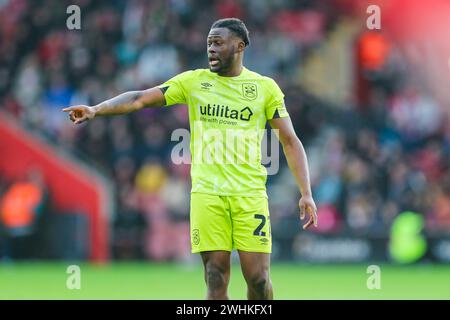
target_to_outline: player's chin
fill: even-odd
[[[219,66],[211,66],[210,64],[209,68],[211,72],[218,73],[221,71],[221,67]]]

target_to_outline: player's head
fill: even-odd
[[[249,33],[244,23],[240,20],[236,18],[227,18],[218,20],[212,24],[210,31],[207,38],[207,49],[210,71],[218,73],[224,73],[230,70],[237,63],[242,63],[243,50],[250,44]]]

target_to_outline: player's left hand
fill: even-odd
[[[307,212],[309,214],[309,218],[308,222],[304,225],[303,224],[303,229],[307,229],[312,223],[316,228],[318,224],[317,209],[316,205],[312,197],[313,196],[302,196],[300,200],[299,201],[300,214],[300,218],[302,221],[305,217]]]

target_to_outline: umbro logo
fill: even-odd
[[[207,82],[203,82],[202,84],[201,82],[201,88],[204,89],[209,90],[210,86],[211,88],[212,86],[213,85]]]

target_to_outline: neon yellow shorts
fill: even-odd
[[[221,196],[201,193],[191,193],[190,216],[190,224],[192,253],[197,253],[205,251],[214,251],[218,250],[231,251],[235,249],[248,252],[256,252],[271,253],[272,242],[268,204],[268,199],[264,197]]]

